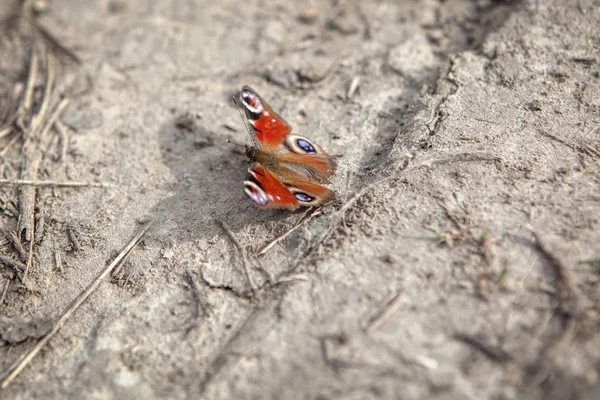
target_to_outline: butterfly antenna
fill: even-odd
[[[235,97],[236,96],[232,96],[232,99],[236,107],[245,127],[246,127],[247,132],[252,143],[255,143],[255,140],[250,129],[249,123],[247,121],[244,117],[241,111],[241,109]]]
[[[229,139],[226,139],[226,142],[229,143],[233,144],[237,146],[246,147],[246,145],[241,143],[236,142]]]

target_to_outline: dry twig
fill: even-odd
[[[124,257],[132,251],[151,226],[148,224],[131,240],[119,254],[89,286],[84,292],[79,295],[72,305],[70,305],[53,327],[51,331],[46,334],[30,351],[25,354],[14,364],[8,370],[0,386],[2,389],[6,389],[10,384],[18,375],[32,360],[53,336],[57,333],[73,314],[88,298],[95,290],[106,276],[122,261]]]
[[[492,360],[502,363],[512,360],[512,356],[500,347],[492,346],[486,343],[475,337],[465,334],[455,334],[454,337],[455,339],[469,345],[478,350]]]
[[[1,262],[17,271],[18,272],[23,272],[27,269],[26,265],[11,258],[3,255],[0,255],[0,262]]]
[[[319,208],[313,210],[311,214],[307,216],[307,215],[311,210],[310,207],[302,216],[296,224],[290,229],[283,234],[274,239],[262,247],[257,251],[257,255],[261,256],[265,254],[274,246],[278,243],[286,239],[290,235],[308,222],[315,217],[321,214],[322,210]]]
[[[8,290],[10,282],[10,280],[8,277],[5,282],[1,297],[0,298],[0,305],[1,307],[4,303]]]
[[[104,183],[86,182],[71,182],[49,181],[43,181],[22,179],[20,180],[0,179],[0,186],[26,186],[47,187],[45,186],[54,187],[112,187],[112,185]]]
[[[27,261],[26,268],[23,275],[22,282],[24,283],[29,271],[31,268],[33,261],[33,254],[34,256],[33,250],[35,241],[33,236],[29,243],[29,248],[28,257]]]
[[[68,130],[66,126],[58,119],[54,125],[56,129],[60,135],[61,143],[61,151],[59,157],[59,161],[64,163],[67,157],[68,143],[69,138],[68,134]]]
[[[46,81],[41,105],[38,112],[32,119],[29,128],[26,133],[26,141],[29,139],[34,139],[38,137],[42,126],[46,118],[46,114],[50,106],[52,92],[54,85],[55,74],[54,69],[54,61],[51,52],[46,52]]]
[[[29,185],[25,185],[20,188],[19,199],[19,216],[17,228],[19,234],[24,233],[24,237],[25,241],[32,241],[34,237],[34,224],[36,187]],[[30,152],[24,151],[23,164],[21,177],[24,181],[35,180],[37,176],[39,167],[41,160],[41,154],[35,148]]]
[[[71,243],[73,252],[79,252],[83,250],[80,244],[76,234],[74,230],[70,228],[68,229],[67,230],[67,235]],[[122,262],[121,265],[123,264]]]
[[[586,154],[592,157],[600,158],[600,152],[589,145],[584,145],[568,140],[562,139],[552,134],[541,129],[538,129],[538,133],[553,140],[579,152]]]
[[[32,108],[33,98],[33,93],[37,79],[38,70],[39,66],[39,60],[34,48],[33,47],[30,62],[30,66],[27,83],[25,89],[23,99],[17,111],[17,118],[16,122],[18,127],[22,130],[24,130],[26,116]]]
[[[27,252],[24,248],[18,236],[13,232],[9,234],[5,232],[5,236],[12,244],[14,248],[17,252],[19,256],[19,259],[23,262],[27,262],[28,258],[28,256]]]
[[[54,249],[55,266],[57,270],[62,272],[62,263],[60,250],[58,245],[55,242]]]
[[[359,76],[355,76],[350,83],[349,87],[346,94],[346,100],[350,100],[354,95],[359,87],[360,83],[360,78]]]
[[[242,257],[242,261],[243,271],[249,284],[250,284],[252,291],[255,292],[258,288],[253,279],[250,273],[248,266],[248,262],[246,254],[241,244],[238,240],[233,233],[225,223],[221,221],[218,221],[222,228],[230,238],[238,249]]]
[[[401,302],[401,292],[398,292],[395,296],[391,298],[381,310],[374,316],[370,320],[366,329],[367,333],[371,333],[375,330],[379,328],[382,324],[389,320],[392,315],[397,312]]]

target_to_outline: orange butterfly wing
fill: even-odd
[[[261,208],[286,208],[293,211],[299,207],[298,201],[294,194],[288,189],[280,179],[260,164],[256,164],[248,170],[249,174],[248,178],[244,183],[244,189],[246,194],[255,205]]]
[[[241,93],[241,98],[244,108],[245,114],[253,129],[253,132],[259,144],[263,146],[272,147],[276,147],[281,144],[291,131],[291,127],[278,115],[272,110],[269,106],[254,90],[247,86],[243,86]]]

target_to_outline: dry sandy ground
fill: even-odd
[[[347,1],[53,0],[37,17],[11,0],[1,5],[0,89],[1,145],[3,256],[20,260],[10,235],[14,231],[23,245],[23,262],[31,264],[25,277],[9,265],[0,265],[0,370],[5,371],[38,341],[146,222],[153,225],[116,275],[105,280],[1,395],[0,399],[110,398],[503,399],[600,399],[600,28],[600,3],[596,0],[465,1]],[[339,200],[259,259],[254,250],[294,225],[303,213],[260,211],[251,205],[241,190],[248,163],[242,151],[224,141],[248,138],[230,98],[245,84],[252,86],[290,123],[340,159],[333,184]],[[70,103],[46,134],[30,138],[31,127],[10,121],[15,84],[27,85],[32,51],[39,55],[39,74],[30,112],[36,113],[44,97],[45,47],[54,55],[55,83],[47,115],[66,97]],[[23,180],[100,183],[105,187],[22,186],[14,181]],[[253,294],[243,265],[258,288]],[[58,48],[41,30],[53,36],[65,49]],[[359,88],[347,96],[352,80]]]

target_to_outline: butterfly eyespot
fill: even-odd
[[[308,203],[314,200],[315,198],[315,197],[305,193],[301,192],[297,192],[293,194],[295,196],[297,200]]]
[[[308,154],[316,154],[316,150],[315,150],[314,146],[307,141],[303,139],[298,139],[296,142],[298,146]]]

